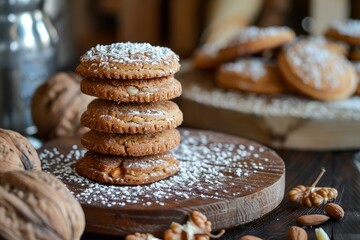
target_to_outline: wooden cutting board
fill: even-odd
[[[194,70],[190,65],[185,63],[177,77],[182,83],[183,93],[178,103],[184,114],[184,122],[187,126],[215,130],[245,137],[273,147],[306,150],[333,150],[356,149],[360,148],[360,97],[356,96],[342,101],[328,102],[321,102],[294,95],[267,95],[253,94],[236,91],[225,90],[215,85],[214,72]]]
[[[173,150],[174,155],[181,163],[180,171],[177,175],[153,184],[142,186],[115,186],[99,184],[77,175],[74,169],[74,164],[85,152],[79,144],[79,139],[59,139],[46,143],[39,152],[43,170],[52,173],[64,182],[81,204],[84,210],[86,218],[86,231],[99,233],[123,235],[136,232],[148,232],[160,236],[170,226],[171,222],[185,223],[188,215],[192,210],[197,210],[205,214],[212,223],[213,230],[225,229],[249,222],[260,217],[273,210],[283,200],[285,184],[285,166],[283,160],[273,151],[261,145],[245,139],[216,132],[187,129],[181,129],[182,144]]]

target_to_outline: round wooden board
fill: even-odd
[[[247,93],[222,89],[216,85],[213,72],[196,70],[187,64],[182,64],[182,70],[176,77],[182,82],[183,93],[178,103],[184,114],[184,123],[189,127],[202,128],[229,133],[251,139],[272,147],[306,150],[332,150],[355,149],[360,148],[360,123],[360,97],[356,96],[342,101],[328,102],[321,102],[293,95],[264,95]]]
[[[86,218],[86,231],[100,233],[124,235],[136,232],[148,232],[160,236],[170,226],[171,222],[185,223],[188,215],[192,210],[197,210],[205,214],[212,223],[213,230],[225,229],[249,222],[262,216],[269,212],[279,205],[283,198],[285,185],[285,166],[283,160],[273,151],[261,145],[242,138],[214,132],[188,129],[180,129],[182,140],[181,144],[172,151],[181,164],[179,173],[169,178],[153,184],[142,186],[114,186],[98,184],[77,175],[74,169],[74,164],[86,151],[79,146],[79,139],[59,139],[46,143],[39,152],[43,170],[52,173],[64,182],[81,204],[84,210]]]

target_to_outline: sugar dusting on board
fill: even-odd
[[[192,134],[187,130],[182,130],[182,144],[173,150],[174,155],[181,163],[180,172],[172,177],[149,185],[139,186],[116,186],[99,184],[82,177],[77,174],[74,169],[75,162],[86,152],[74,144],[67,154],[61,154],[58,149],[46,149],[39,153],[43,170],[51,173],[68,185],[78,186],[75,196],[81,203],[106,207],[119,206],[141,206],[145,207],[156,206],[166,206],[167,200],[171,199],[171,204],[178,204],[198,198],[218,200],[250,194],[263,184],[277,181],[284,171],[283,162],[274,156],[272,152],[262,146],[237,143],[218,142],[218,134],[204,134],[200,133]],[[274,157],[279,160],[272,161]]]
[[[110,45],[98,45],[90,49],[86,54],[81,57],[81,62],[87,61],[91,61],[100,62],[98,67],[108,67],[109,63],[121,63],[126,64],[137,63],[141,64],[145,62],[146,63],[154,64],[154,65],[163,63],[164,65],[179,61],[179,57],[169,48],[157,46],[153,46],[147,43],[134,43],[126,42],[124,43],[114,43]]]

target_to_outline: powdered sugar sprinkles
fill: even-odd
[[[233,72],[237,73],[242,74],[249,77],[253,80],[256,81],[263,77],[266,73],[265,62],[259,59],[242,59],[235,62],[225,63],[227,64],[222,65],[221,70],[225,72]]]
[[[217,133],[181,129],[182,144],[172,151],[181,164],[179,173],[167,179],[149,185],[139,186],[116,186],[99,184],[78,175],[75,171],[74,164],[86,152],[75,145],[70,144],[61,150],[57,148],[43,149],[39,154],[44,171],[50,172],[67,185],[81,204],[105,207],[136,207],[150,208],[154,206],[174,206],[197,199],[206,199],[211,202],[226,199],[230,197],[244,196],[256,192],[259,187],[266,187],[279,180],[284,171],[284,163],[274,152],[262,146],[239,138]]]
[[[147,43],[132,43],[128,42],[122,43],[114,43],[110,45],[98,45],[92,48],[88,51],[81,58],[81,63],[89,61],[100,62],[99,67],[102,67],[102,65],[107,65],[110,63],[133,64],[141,64],[146,63],[154,65],[161,64],[167,65],[179,61],[179,56],[170,49],[166,47],[154,46]]]
[[[337,21],[332,24],[331,27],[341,34],[344,35],[352,37],[360,37],[360,22],[359,20],[349,19],[346,21]]]

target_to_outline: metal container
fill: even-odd
[[[50,20],[42,11],[42,0],[0,0],[0,127],[15,130],[25,134],[30,134],[29,130],[32,129],[31,113],[30,108],[31,98],[36,88],[56,70],[56,47],[58,40],[57,33]]]

